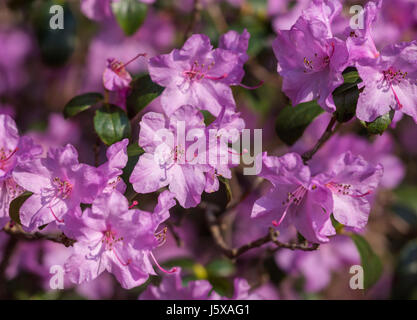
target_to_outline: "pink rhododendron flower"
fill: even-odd
[[[234,291],[233,296],[229,299],[226,297],[222,297],[214,291],[212,286],[208,280],[199,280],[189,281],[186,286],[183,286],[181,276],[181,271],[180,269],[173,274],[164,277],[161,284],[157,287],[150,285],[139,297],[140,300],[262,300],[277,299],[278,295],[270,290],[268,290],[264,287],[251,291],[251,287],[245,279],[241,278],[236,278],[234,281]]]
[[[112,145],[107,149],[106,154],[108,161],[99,167],[99,169],[101,172],[102,176],[106,177],[107,181],[107,187],[102,192],[112,192],[113,190],[117,190],[122,193],[124,193],[126,189],[126,185],[120,177],[123,173],[123,169],[126,165],[128,160],[127,147],[129,143],[129,139],[123,139],[123,140]]]
[[[347,38],[346,43],[349,51],[350,59],[353,62],[366,58],[373,59],[377,58],[380,54],[375,45],[372,35],[372,27],[377,18],[379,12],[381,7],[382,1],[372,2],[374,1],[369,1],[366,5],[363,12],[364,24],[364,29],[358,29],[352,30],[351,28],[347,28],[346,32],[347,34]]]
[[[383,175],[383,167],[379,165],[374,166],[365,161],[362,157],[353,156],[349,151],[340,156],[328,173],[320,174],[315,177],[332,192],[333,204],[332,213],[337,221],[344,225],[362,230],[366,226],[371,208],[370,203],[370,198],[375,191]]]
[[[278,72],[283,78],[283,92],[291,99],[293,106],[316,99],[322,108],[329,112],[335,111],[336,107],[333,100],[332,93],[343,81],[342,71],[348,66],[349,55],[345,42],[332,36],[331,25],[332,19],[340,12],[341,6],[335,1],[314,0],[290,30],[282,30],[278,32],[277,38],[272,45],[278,61]]]
[[[120,192],[115,191],[109,194],[103,194],[94,201],[91,209],[87,208],[81,217],[73,216],[67,221],[65,233],[77,240],[74,246],[74,253],[64,265],[71,281],[78,284],[95,279],[104,271],[112,273],[123,287],[129,289],[144,283],[150,274],[155,274],[150,260],[153,256],[152,251],[164,241],[157,232],[158,226],[169,217],[169,209],[175,205],[172,194],[167,191],[160,194],[157,205],[153,213],[130,208],[127,200]]]
[[[300,233],[308,240],[312,242],[328,242],[328,236],[333,236],[335,232],[330,219],[333,204],[330,190],[312,179],[309,168],[304,164],[300,156],[295,153],[290,153],[280,157],[268,157],[264,152],[262,158],[258,157],[257,161],[263,161],[262,172],[258,175],[271,182],[273,186],[269,193],[257,200],[254,205],[252,211],[252,217],[262,216],[266,214],[272,214],[275,219],[275,225],[279,225],[284,224],[283,227],[293,224]]]
[[[204,133],[205,126],[202,114],[196,109],[190,106],[183,106],[171,115],[168,121],[163,114],[151,112],[144,115],[140,124],[139,145],[146,151],[140,158],[129,179],[132,184],[135,191],[141,193],[147,193],[156,191],[162,187],[169,186],[169,190],[173,193],[181,205],[185,208],[193,207],[199,204],[201,200],[201,195],[205,188],[206,181],[205,174],[211,168],[207,165],[189,163],[195,159],[188,156],[187,147],[192,144],[189,140],[184,146],[185,138],[191,130],[199,130]],[[162,129],[172,134],[173,141],[163,143],[161,135]],[[184,132],[178,132],[178,126],[185,126]],[[181,137],[184,137],[184,141],[181,141]]]
[[[287,272],[292,275],[302,275],[305,279],[305,290],[308,292],[317,292],[325,288],[331,282],[332,272],[336,272],[345,267],[346,268],[360,263],[360,256],[352,240],[348,237],[339,235],[332,238],[330,242],[323,246],[319,250],[312,252],[284,250],[280,250],[275,256],[275,260],[278,266]]]
[[[180,50],[176,49],[169,54],[162,55],[151,58],[149,64],[149,72],[153,81],[166,88],[162,94],[161,101],[165,113],[169,116],[183,105],[191,105],[197,108],[207,110],[217,117],[224,106],[234,108],[235,104],[230,85],[239,85],[244,74],[243,70],[243,64],[247,59],[246,52],[248,44],[249,34],[245,30],[241,36],[232,30],[221,38],[219,48],[214,50],[208,37],[200,34],[191,36]]]
[[[103,190],[107,182],[101,175],[97,168],[84,164],[78,163],[78,154],[76,150],[72,145],[69,144],[64,147],[50,149],[46,158],[34,160],[25,165],[21,165],[13,172],[13,178],[25,189],[33,193],[33,195],[25,201],[20,210],[20,217],[23,226],[30,230],[34,230],[39,227],[54,222],[63,224],[65,215],[72,213],[79,209],[80,203],[92,203],[97,195]]]
[[[373,166],[369,164],[360,157],[354,157],[350,152],[341,155],[339,160],[335,164],[327,173],[312,176],[309,167],[303,164],[301,157],[295,153],[290,153],[280,157],[268,157],[265,152],[262,157],[263,165],[260,175],[270,181],[273,187],[268,194],[256,201],[252,210],[252,217],[262,216],[266,214],[273,214],[277,219],[272,223],[279,227],[283,222],[287,225],[292,224],[308,240],[312,242],[328,242],[328,237],[335,234],[330,217],[332,213],[337,221],[347,226],[359,229],[363,229],[367,222],[370,209],[369,199],[371,195],[375,190],[383,174],[382,165]]]
[[[42,149],[40,146],[34,145],[31,139],[27,137],[20,137],[14,120],[9,115],[0,114],[0,230],[9,220],[9,208],[11,201],[24,192],[24,188],[19,185],[13,177],[13,173],[17,166],[22,165],[38,157],[42,154]]]
[[[412,117],[416,123],[417,121],[417,67],[416,63],[417,59],[417,41],[406,43],[402,43],[389,46],[383,49],[379,58],[372,60],[367,60],[366,63],[356,65],[363,82],[364,89],[359,98],[357,108],[357,117],[361,120],[370,122],[392,110],[400,111]]]

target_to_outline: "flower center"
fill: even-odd
[[[396,92],[393,86],[393,85],[397,85],[401,83],[402,80],[405,80],[408,74],[407,72],[403,72],[400,70],[395,70],[392,66],[388,69],[383,71],[384,80],[387,82],[393,93],[396,101],[399,107],[399,109],[402,109],[403,105],[402,105]]]
[[[0,150],[0,169],[2,170],[6,170],[10,169],[10,164],[9,160],[11,160],[18,150],[18,148],[17,148],[13,150],[9,150],[7,153],[2,147]]]
[[[326,185],[332,192],[337,194],[342,195],[350,196],[356,198],[360,198],[368,195],[372,193],[372,191],[370,190],[363,194],[358,193],[354,193],[356,192],[352,190],[352,185],[348,184],[343,184],[331,182],[326,184]]]
[[[403,72],[400,70],[396,70],[392,67],[390,67],[390,68],[382,72],[384,77],[384,80],[388,82],[390,85],[393,84],[398,84],[407,77],[408,73],[407,72]]]
[[[116,232],[109,227],[106,231],[103,232],[103,237],[101,241],[105,246],[105,249],[112,252],[121,265],[126,266],[127,266],[133,261],[129,258],[126,262],[121,259],[114,247],[115,244],[123,241],[123,237],[117,237],[117,236]]]
[[[55,186],[56,190],[56,197],[59,197],[64,200],[65,199],[66,199],[71,195],[73,188],[73,186],[69,182],[65,180],[61,180],[59,177],[55,177],[53,180],[52,184]]]
[[[216,77],[208,75],[209,72],[215,64],[214,62],[208,65],[202,64],[200,65],[196,60],[192,65],[191,69],[189,70],[184,71],[183,74],[186,79],[190,81],[199,81],[205,78],[207,79],[214,80],[221,80],[227,77],[229,75],[225,73],[222,76]]]
[[[302,186],[298,186],[293,192],[288,192],[287,197],[287,199],[282,202],[282,207],[283,205],[285,209],[279,221],[272,221],[272,224],[276,227],[277,227],[282,223],[288,212],[292,204],[296,206],[298,206],[301,202],[305,195],[307,191],[307,189],[306,188]]]

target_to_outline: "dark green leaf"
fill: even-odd
[[[128,156],[129,157],[139,156],[146,152],[138,145],[138,144],[137,142],[130,144],[129,144],[127,148],[127,152]]]
[[[283,109],[278,116],[276,123],[276,132],[278,136],[282,141],[288,145],[293,145],[303,134],[305,130],[312,121],[319,115],[324,111],[317,103],[315,100],[310,102],[304,103],[298,105],[294,107],[288,106]]]
[[[234,285],[232,280],[228,278],[218,277],[209,277],[209,280],[214,289],[219,295],[224,296],[231,298],[233,296],[234,290]]]
[[[351,234],[351,237],[355,244],[359,252],[361,259],[361,264],[363,268],[364,272],[364,285],[365,289],[368,289],[374,285],[379,279],[382,274],[383,269],[381,261],[377,255],[376,255],[367,241],[361,236],[357,234]]]
[[[384,132],[390,125],[394,116],[394,111],[390,111],[390,112],[384,115],[379,117],[372,122],[367,122],[361,121],[362,125],[366,128],[370,134],[377,134],[382,135]]]
[[[101,93],[91,92],[92,93],[87,93],[73,97],[65,106],[64,109],[64,115],[66,118],[75,116],[76,115],[86,110],[87,110],[97,103],[103,100],[104,98],[102,94]]]
[[[135,34],[144,21],[147,13],[147,5],[136,0],[120,0],[120,1],[112,3],[112,10],[114,14],[119,25],[125,34],[129,36]]]
[[[401,252],[400,254],[395,272],[395,281],[393,281],[393,288],[392,293],[394,299],[417,299],[417,266],[416,268],[417,260],[417,241],[415,240],[408,244]]]
[[[344,83],[333,92],[333,96],[336,107],[335,115],[338,122],[346,122],[350,120],[355,116],[356,112],[356,108],[359,96],[359,90],[357,85],[362,81],[359,76],[357,71],[352,71],[344,74]]]
[[[9,215],[12,220],[16,223],[20,225],[21,224],[20,217],[20,209],[23,204],[33,193],[29,192],[25,192],[13,200],[10,204],[9,211]]]
[[[223,259],[221,260],[214,260],[207,265],[206,267],[207,273],[208,271],[209,276],[216,277],[227,277],[231,276],[236,272],[235,267],[233,263],[229,260],[225,260]]]
[[[229,181],[229,180],[221,176],[218,176],[219,181],[223,183],[226,188],[228,204],[232,200],[233,196]]]
[[[129,138],[131,133],[131,129],[129,120],[125,112],[118,107],[113,105],[106,105],[96,111],[94,118],[94,127],[96,132],[102,141],[107,145],[111,145],[125,138]]]
[[[127,98],[126,102],[129,118],[132,118],[163,92],[164,88],[158,85],[152,81],[149,75],[144,75],[133,80],[131,84],[132,89],[131,92]]]
[[[50,26],[50,21],[52,17],[49,11],[51,7],[56,2],[52,1],[44,1],[40,5],[35,7],[34,14],[34,28],[39,46],[42,59],[44,63],[50,66],[56,67],[64,65],[68,61],[75,49],[76,39],[76,20],[72,12],[70,7],[67,3],[62,4],[64,11],[64,29],[52,29]]]

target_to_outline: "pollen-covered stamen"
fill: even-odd
[[[272,224],[276,227],[277,227],[282,223],[288,212],[291,205],[293,205],[298,206],[301,202],[305,195],[307,191],[307,189],[306,188],[302,186],[298,186],[293,192],[288,192],[287,197],[287,199],[282,202],[282,207],[283,205],[285,209],[279,221],[273,221]]]
[[[399,109],[402,109],[403,106],[399,100],[398,96],[395,90],[394,89],[393,85],[397,85],[401,83],[401,82],[407,78],[408,72],[403,72],[400,70],[395,70],[392,66],[388,69],[383,71],[382,74],[383,72],[384,79],[388,84],[393,93],[397,103],[398,103]]]
[[[52,181],[52,184],[55,186],[56,190],[56,197],[58,197],[64,200],[68,198],[71,194],[73,189],[73,187],[71,183],[65,180],[60,179],[59,177],[55,177]]]
[[[184,77],[190,81],[199,81],[205,78],[208,79],[216,81],[221,80],[227,78],[228,74],[226,73],[220,76],[212,76],[208,74],[212,68],[215,64],[214,62],[213,62],[207,66],[205,64],[201,64],[201,66],[196,60],[192,65],[191,69],[183,72]]]
[[[158,242],[158,247],[163,246],[161,245],[165,244],[167,237],[167,227],[165,227],[160,231],[155,233],[155,236]]]
[[[7,162],[15,155],[18,150],[18,148],[13,149],[15,150],[9,150],[7,153],[2,147],[0,150],[0,169],[4,170],[7,166]]]
[[[354,193],[356,192],[352,190],[352,185],[348,184],[343,184],[331,182],[326,184],[326,185],[332,192],[337,194],[342,195],[350,196],[356,198],[360,198],[371,194],[372,192],[373,191],[369,190],[365,193]]]
[[[103,232],[103,237],[101,241],[104,245],[106,250],[109,251],[113,252],[113,253],[118,261],[124,266],[128,266],[131,262],[132,261],[130,258],[125,262],[120,258],[117,252],[114,247],[115,244],[123,241],[123,237],[117,237],[116,232],[110,228],[107,229],[107,230]]]

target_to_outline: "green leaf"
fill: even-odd
[[[206,268],[207,271],[210,277],[228,277],[234,275],[234,274],[236,270],[234,265],[230,260],[226,260],[222,259],[220,260],[214,260],[207,265]]]
[[[395,281],[393,282],[392,297],[394,299],[416,299],[417,295],[417,240],[412,240],[414,241],[409,242],[401,252],[399,256],[395,272]]]
[[[288,145],[293,145],[303,134],[305,130],[312,121],[319,115],[324,111],[317,103],[315,100],[310,102],[304,103],[298,105],[294,107],[288,106],[283,109],[278,116],[276,123],[276,132],[278,136],[282,141]]]
[[[129,144],[127,148],[127,152],[128,156],[129,157],[139,156],[146,152],[138,145],[138,144],[137,142],[130,144]]]
[[[152,101],[156,98],[163,92],[164,88],[158,85],[152,81],[149,75],[143,75],[133,80],[131,84],[132,91],[128,96],[126,102],[129,118],[133,118],[138,113],[142,110]]]
[[[391,110],[390,112],[384,115],[377,118],[372,122],[367,122],[361,121],[361,123],[368,131],[368,133],[373,134],[377,134],[382,135],[384,132],[390,125],[394,116],[395,111]]]
[[[350,236],[354,242],[359,252],[361,259],[361,264],[363,268],[364,272],[364,285],[365,289],[368,289],[374,285],[379,279],[382,274],[383,269],[381,261],[377,255],[376,255],[367,241],[361,236],[357,234],[352,233]]]
[[[106,105],[96,111],[94,118],[94,127],[96,132],[102,141],[107,145],[111,145],[125,138],[129,138],[131,134],[131,129],[129,120],[125,112],[118,107],[114,105]]]
[[[73,117],[74,116],[84,111],[89,109],[94,105],[104,99],[103,95],[101,93],[91,92],[92,93],[87,93],[73,97],[65,106],[64,109],[64,114],[65,118]]]
[[[112,10],[120,27],[127,36],[134,35],[144,21],[147,13],[147,5],[136,0],[120,0],[120,1],[112,3]]]
[[[52,5],[57,4],[53,1],[47,0],[48,1],[43,1],[33,9],[33,26],[43,62],[50,66],[56,67],[61,66],[68,62],[75,49],[77,37],[77,21],[68,3],[62,4],[64,11],[64,29],[52,29],[50,26],[50,21],[52,16],[49,11]]]
[[[25,192],[16,198],[10,203],[9,210],[9,215],[12,220],[13,221],[18,224],[21,225],[20,216],[20,209],[23,204],[33,193],[29,192]]]
[[[219,181],[223,183],[226,189],[227,196],[227,200],[229,204],[233,197],[233,196],[229,181],[229,180],[221,176],[218,176]]]
[[[336,107],[336,111],[335,113],[337,121],[342,123],[351,120],[355,116],[357,104],[359,97],[358,83],[362,82],[357,71],[352,71],[344,74],[344,83],[333,91],[333,96]]]

